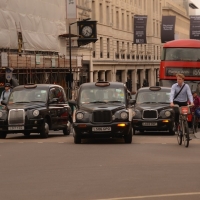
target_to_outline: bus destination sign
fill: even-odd
[[[191,68],[185,67],[187,68],[173,67],[166,67],[165,70],[165,75],[168,76],[174,76],[179,73],[186,75],[184,76],[195,77],[199,77],[200,75],[200,68]]]

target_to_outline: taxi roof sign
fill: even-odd
[[[152,91],[157,91],[161,90],[161,87],[159,86],[152,86],[148,88]]]
[[[98,81],[100,82],[96,82],[95,85],[95,86],[104,87],[109,86],[111,84],[109,82],[105,81]]]

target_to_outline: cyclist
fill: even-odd
[[[197,94],[197,91],[192,91],[194,106],[195,107],[192,107],[191,111],[194,112],[199,106],[200,108],[200,98]]]
[[[184,83],[185,76],[182,74],[176,74],[177,79],[177,83],[173,84],[171,88],[170,97],[170,106],[173,107],[175,103],[176,104],[180,107],[183,106],[187,106],[188,98],[192,106],[194,106],[192,93],[191,92],[190,88],[188,84]],[[179,120],[179,112],[175,112],[175,123],[178,124]]]

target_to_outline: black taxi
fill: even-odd
[[[97,82],[86,83],[82,84],[79,89],[78,94],[76,101],[68,101],[76,107],[74,115],[73,123],[74,133],[74,144],[81,143],[81,139],[86,138],[113,138],[120,137],[125,139],[125,143],[132,143],[132,129],[131,125],[132,115],[132,111],[131,107],[133,102],[128,94],[128,90],[124,84],[119,82],[112,82],[101,81]]]
[[[67,102],[66,95],[64,90],[61,86],[53,84],[29,84],[25,85],[20,85],[13,88],[11,93],[7,102],[3,101],[1,102],[4,106],[4,108],[0,110],[0,138],[6,138],[7,134],[12,133],[22,133],[26,136],[28,136],[32,133],[39,133],[42,138],[47,138],[50,130],[62,130],[64,135],[69,135],[69,129],[68,125],[71,117],[71,109]]]
[[[171,88],[169,87],[165,87],[154,86],[150,87],[144,87],[139,89],[136,95],[134,108],[133,111],[133,116],[132,123],[133,129],[133,133],[134,135],[136,130],[137,130],[141,132],[148,131],[168,131],[172,134],[175,134],[174,129],[174,120],[175,116],[174,114],[174,110],[170,105],[170,92]]]

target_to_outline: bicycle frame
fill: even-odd
[[[190,140],[189,135],[189,131],[187,119],[187,115],[190,113],[190,109],[188,108],[191,106],[182,106],[184,107],[180,107],[179,121],[178,132],[177,138],[179,146],[180,145],[182,144],[182,140],[184,142],[184,146],[187,147],[189,146],[189,142]]]

